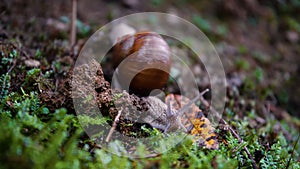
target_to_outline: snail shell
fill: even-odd
[[[117,42],[113,48],[112,60],[114,68],[117,68],[117,77],[119,82],[121,86],[125,85],[129,86],[129,91],[134,93],[138,95],[144,96],[149,95],[150,92],[155,89],[162,89],[165,85],[168,79],[171,66],[170,49],[168,45],[164,39],[157,33],[153,32],[139,32],[133,35],[127,35],[123,37]]]

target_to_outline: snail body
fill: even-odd
[[[144,96],[149,95],[150,92],[155,89],[159,89],[163,88],[169,78],[169,74],[171,66],[170,48],[163,38],[158,34],[154,32],[139,32],[133,35],[127,35],[123,37],[117,42],[113,48],[112,60],[113,66],[116,70],[118,80],[121,86],[128,86],[130,91],[136,94]]]
[[[149,106],[149,115],[142,120],[149,124],[153,127],[158,129],[164,132],[165,133],[177,131],[182,130],[187,131],[186,129],[181,122],[180,115],[174,110],[159,99],[156,97],[151,96],[147,97],[147,103]]]

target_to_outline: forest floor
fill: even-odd
[[[0,100],[0,134],[0,168],[46,168],[99,168],[103,167],[148,168],[190,167],[195,168],[247,168],[252,167],[267,168],[271,167],[276,168],[300,168],[300,146],[299,142],[300,120],[300,89],[298,85],[300,81],[300,15],[300,3],[296,1],[287,2],[283,1],[239,1],[235,0],[225,1],[171,1],[165,0],[137,1],[133,0],[113,1],[97,1],[91,0],[78,2],[77,40],[73,51],[69,47],[69,41],[71,1],[38,1],[4,0],[0,5],[0,48],[1,52],[0,75]],[[162,155],[148,159],[134,159],[113,155],[103,150],[87,137],[77,120],[72,101],[69,97],[69,74],[85,41],[100,27],[117,18],[130,14],[147,11],[166,12],[179,16],[193,23],[206,34],[215,47],[221,59],[227,79],[227,91],[225,109],[222,117],[238,135],[238,139],[229,129],[217,128],[220,145],[219,150],[209,150],[191,146],[190,139]],[[209,84],[199,84],[198,89],[205,89]],[[249,155],[244,148],[248,147]]]

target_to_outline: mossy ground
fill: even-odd
[[[298,1],[282,2],[267,1],[237,6],[237,0],[226,3],[221,1],[204,2],[200,3],[196,1],[156,1],[130,8],[124,7],[117,2],[98,2],[102,5],[108,7],[100,14],[94,11],[93,3],[82,3],[79,7],[79,17],[85,24],[80,21],[78,25],[78,39],[75,53],[70,51],[68,47],[68,17],[64,17],[63,9],[68,9],[69,2],[54,1],[53,3],[25,2],[16,0],[1,2],[0,39],[1,58],[0,63],[0,168],[252,168],[252,161],[243,148],[247,147],[257,166],[263,168],[300,168],[299,157],[300,152],[299,139],[300,118],[299,111],[299,57],[299,49],[300,23],[298,14],[300,6]],[[226,106],[222,117],[236,132],[244,142],[240,143],[238,139],[232,135],[229,129],[221,125],[217,130],[221,147],[217,150],[207,150],[192,144],[192,140],[188,137],[181,143],[166,153],[156,157],[135,159],[118,156],[105,151],[85,134],[72,107],[72,102],[67,96],[69,88],[65,84],[77,56],[76,51],[98,26],[120,16],[137,11],[153,10],[155,6],[161,9],[161,13],[166,8],[174,11],[180,15],[185,15],[196,25],[212,40],[220,54],[225,69],[228,82]],[[91,123],[100,125],[104,120],[96,120]],[[140,156],[143,157],[144,147],[140,146]],[[85,14],[86,9],[92,9],[89,13]],[[58,12],[55,5],[60,6]],[[206,88],[200,84],[199,88]],[[99,20],[95,21],[95,15]]]

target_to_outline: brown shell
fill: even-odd
[[[121,38],[119,42],[114,46],[113,51],[112,59],[114,68],[118,68],[118,80],[122,86],[122,83],[126,84],[128,80],[132,79],[130,83],[130,91],[136,94],[141,95],[148,95],[151,91],[155,89],[159,89],[163,88],[169,78],[169,74],[171,66],[170,49],[168,45],[162,37],[158,34],[154,32],[140,32],[133,35],[127,35]]]

